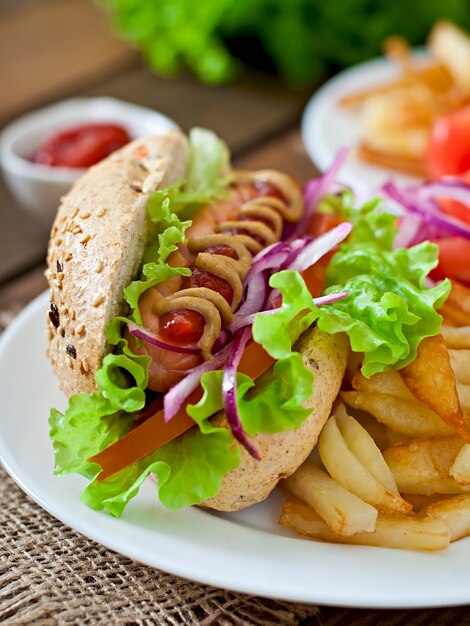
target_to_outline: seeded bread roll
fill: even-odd
[[[173,132],[166,135],[138,139],[90,169],[72,188],[61,203],[52,229],[47,258],[48,266],[46,273],[50,286],[51,296],[48,320],[48,354],[62,390],[68,395],[81,392],[92,392],[95,388],[95,376],[108,349],[105,339],[105,329],[109,319],[122,313],[124,305],[123,290],[135,276],[140,266],[146,239],[146,204],[152,192],[185,177],[189,150],[187,139],[182,133]]]
[[[202,504],[206,507],[228,512],[237,511],[262,501],[267,497],[281,479],[288,477],[304,462],[316,444],[319,434],[330,414],[333,403],[337,396],[345,370],[349,349],[349,344],[346,335],[329,335],[313,326],[300,337],[295,347],[302,355],[305,364],[315,375],[311,397],[304,405],[313,412],[297,430],[288,430],[273,434],[260,433],[250,438],[250,442],[254,445],[260,454],[261,460],[257,460],[250,456],[244,448],[240,445],[241,459],[240,466],[225,476],[218,494]],[[216,419],[217,425],[226,426],[226,419],[222,416]],[[259,381],[260,387],[269,377],[268,373]]]

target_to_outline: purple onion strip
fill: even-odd
[[[348,222],[344,222],[314,240],[302,249],[296,258],[287,269],[298,271],[303,271],[315,264],[319,259],[332,250],[349,235],[352,229],[352,224]]]
[[[420,218],[421,221],[436,228],[439,231],[445,231],[452,234],[470,239],[470,228],[457,220],[440,212],[435,198],[418,193],[416,189],[400,189],[392,182],[388,182],[382,187],[382,191],[391,199],[400,205],[407,212]],[[440,185],[439,190],[439,197],[451,197]],[[438,188],[436,183],[434,189]],[[470,198],[467,199],[470,205]]]
[[[232,342],[213,356],[213,358],[187,371],[185,378],[171,388],[164,396],[164,410],[165,422],[170,421],[176,414],[188,396],[197,388],[200,383],[201,376],[206,372],[218,369],[225,363],[230,353]]]
[[[231,349],[223,374],[222,389],[226,418],[232,433],[239,443],[244,446],[248,453],[257,460],[260,460],[260,456],[257,450],[250,442],[243,428],[238,409],[237,398],[237,369],[246,344],[251,337],[251,328],[246,328],[237,334],[231,345]]]

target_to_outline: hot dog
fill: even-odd
[[[195,371],[211,372],[211,363],[224,367],[224,359],[238,361],[238,373],[259,380],[246,397],[257,397],[272,384],[277,394],[283,379],[272,366],[278,359],[265,353],[249,336],[248,328],[240,325],[248,300],[253,298],[249,283],[267,274],[255,273],[262,259],[282,245],[281,267],[267,266],[270,273],[286,268],[295,250],[292,233],[303,216],[303,195],[299,184],[291,177],[277,171],[235,172],[226,165],[219,171],[220,191],[203,202],[188,202],[180,211],[192,222],[164,260],[166,280],[148,279],[148,285],[138,297],[138,314],[121,325],[121,341],[109,342],[109,324],[129,313],[129,301],[123,295],[142,270],[143,260],[151,249],[158,259],[161,232],[155,235],[155,223],[148,222],[148,206],[155,194],[180,184],[179,189],[188,194],[184,181],[194,177],[194,155],[185,136],[177,132],[163,136],[136,140],[89,170],[62,201],[52,231],[48,254],[48,277],[52,294],[48,318],[49,356],[60,386],[67,395],[88,394],[97,404],[110,402],[100,374],[111,353],[123,359],[133,358],[145,371],[145,405],[133,412],[123,400],[124,418],[132,421],[129,431],[115,442],[104,436],[96,452],[85,460],[105,473],[105,453],[121,448],[135,464],[142,463],[160,447],[147,440],[141,452],[129,453],[131,442],[152,422],[165,431],[166,409],[162,408],[171,393]],[[210,428],[219,431],[230,428],[234,436],[230,449],[239,448],[240,464],[225,471],[220,484],[190,501],[221,510],[237,510],[266,498],[280,479],[291,474],[308,456],[337,395],[346,364],[348,343],[343,335],[332,335],[304,325],[292,351],[302,355],[303,365],[294,360],[310,382],[309,392],[295,412],[303,412],[303,418],[289,428],[275,426],[253,432],[248,439],[216,405]],[[118,376],[120,394],[135,400],[129,390],[138,374],[114,368],[108,382],[115,390]],[[274,289],[259,310],[275,311],[281,302]],[[211,402],[192,385],[197,400]],[[193,422],[186,417],[180,433],[186,432]],[[244,344],[245,358],[232,346]],[[116,425],[121,414],[109,408]],[[174,421],[182,411],[180,406],[170,416]],[[223,386],[230,379],[225,368]],[[69,406],[86,400],[79,396]],[[155,259],[150,269],[157,275]],[[170,191],[161,206],[172,197]],[[128,465],[118,471],[129,471]]]

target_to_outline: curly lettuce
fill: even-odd
[[[417,349],[423,338],[440,333],[442,318],[436,311],[448,296],[451,287],[448,279],[432,288],[426,287],[426,277],[437,264],[437,246],[428,242],[406,249],[393,249],[393,244],[397,231],[396,216],[380,209],[378,200],[371,201],[358,208],[354,208],[351,193],[324,199],[321,210],[333,210],[353,223],[354,228],[347,242],[341,245],[329,264],[327,275],[327,294],[347,290],[349,297],[320,309],[317,323],[319,327],[330,334],[345,332],[349,335],[352,351],[365,353],[361,372],[368,377],[378,372],[405,367],[416,358]]]

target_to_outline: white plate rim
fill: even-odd
[[[123,544],[122,536],[128,538],[130,530],[135,535],[134,520],[124,517],[118,520],[103,514],[90,511],[82,505],[78,516],[64,510],[64,505],[35,484],[34,469],[19,465],[0,422],[0,458],[7,472],[30,497],[53,516],[80,533],[112,550],[140,562],[195,581],[236,591],[297,602],[360,608],[426,608],[467,604],[470,600],[470,570],[464,569],[469,575],[462,580],[451,580],[442,590],[442,579],[438,577],[440,589],[426,587],[406,596],[406,584],[398,595],[391,586],[390,582],[404,583],[380,567],[392,563],[404,568],[401,578],[411,585],[417,576],[405,564],[420,561],[420,575],[424,575],[431,562],[436,562],[436,571],[460,575],[454,556],[459,554],[458,544],[454,544],[446,553],[423,554],[392,550],[323,544],[301,539],[275,535],[212,515],[193,507],[171,519],[188,520],[193,527],[179,526],[174,535],[161,535],[152,528],[141,527],[142,537],[152,537],[163,552],[154,556],[144,546]],[[43,319],[49,296],[44,292],[28,305],[5,331],[0,339],[0,393],[8,392],[1,375],[13,345],[20,343],[20,336],[27,337],[28,329]],[[49,488],[60,486],[62,495],[76,487],[66,479],[58,479],[51,474]],[[379,573],[384,590],[372,593],[362,586],[362,580],[372,583]],[[209,534],[221,532],[233,544],[229,546]],[[470,542],[463,540],[460,544],[465,550],[464,566],[470,553]],[[305,569],[299,560],[307,553],[314,556]],[[377,557],[385,562],[373,571]],[[188,549],[194,560],[175,558],[188,555]],[[305,576],[306,571],[308,579],[299,580],[299,574]],[[190,534],[202,530],[203,536]]]
[[[325,171],[332,163],[335,153],[330,147],[326,146],[321,130],[326,119],[326,112],[336,110],[336,116],[352,115],[349,130],[353,122],[357,124],[361,113],[344,111],[338,104],[339,98],[350,93],[359,87],[365,88],[384,83],[397,75],[397,67],[390,59],[380,56],[363,62],[341,71],[325,82],[313,95],[308,101],[302,113],[300,127],[302,140],[306,151],[312,161],[321,172]],[[351,144],[347,138],[346,143],[342,140],[338,144],[345,145],[349,150],[349,154],[341,173],[342,180],[348,184],[359,187],[363,189],[372,186],[363,179],[370,175],[374,181],[391,179],[410,184],[420,182],[420,178],[394,171],[381,166],[374,165],[359,161],[355,155],[356,142]],[[413,53],[413,59],[424,61],[429,58],[423,48],[414,48]],[[361,175],[354,174],[353,167],[360,167]]]

